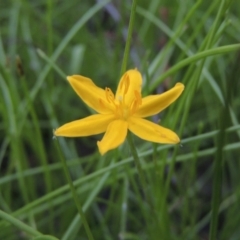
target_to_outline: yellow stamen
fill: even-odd
[[[114,103],[114,95],[110,88],[107,88],[106,86],[105,90],[106,98],[109,103]]]
[[[134,114],[138,109],[142,102],[141,94],[137,91],[135,89],[134,93],[135,97],[133,100],[133,101],[131,105],[131,114]]]
[[[130,81],[129,77],[127,73],[125,73],[125,74],[122,81],[120,85],[120,89],[122,89],[124,86],[124,90],[123,95],[125,95],[128,91],[130,83]]]
[[[99,104],[104,110],[106,107],[102,99],[99,99]]]

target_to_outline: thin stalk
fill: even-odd
[[[7,213],[1,210],[0,211],[0,218],[1,218],[9,222],[15,226],[19,229],[20,229],[25,232],[35,237],[43,235],[41,232],[39,232],[31,227],[24,223]]]
[[[128,203],[128,196],[129,182],[127,176],[125,175],[123,179],[124,183],[123,186],[122,197],[121,212],[120,229],[120,236],[125,234],[126,230],[127,222]]]
[[[141,165],[140,160],[137,153],[134,143],[133,144],[132,134],[129,132],[127,136],[127,138],[132,154],[134,160],[138,170],[140,181],[144,191],[146,198],[147,196],[147,195],[145,191],[146,191],[146,185],[147,187],[143,172]]]
[[[57,150],[58,150],[62,165],[64,171],[69,185],[71,190],[72,194],[74,200],[79,213],[80,217],[81,218],[86,232],[89,240],[94,240],[93,236],[88,223],[85,216],[83,211],[82,208],[81,204],[77,196],[77,194],[74,186],[66,163],[66,159],[65,159],[58,142],[58,140],[56,140],[55,143]]]
[[[34,107],[32,103],[30,98],[29,91],[27,84],[27,81],[25,76],[24,73],[22,74],[20,74],[20,81],[22,85],[22,90],[23,88],[24,95],[28,102],[29,110],[35,133],[35,141],[38,147],[39,151],[39,157],[41,161],[41,165],[43,166],[44,170],[44,179],[46,186],[47,191],[48,193],[51,192],[51,179],[48,162],[47,163],[47,158],[44,147],[43,140],[40,128],[39,123],[38,117],[35,111],[34,112]],[[18,65],[22,68],[20,59],[18,57],[17,59]]]
[[[221,127],[217,139],[217,149],[214,162],[213,171],[213,189],[211,207],[211,212],[210,233],[210,240],[214,240],[217,239],[218,216],[221,198],[222,175],[223,150],[225,141],[224,142],[225,137],[226,117],[226,112],[228,111],[224,110],[228,107],[225,107],[225,108],[222,112],[220,120]]]
[[[46,0],[47,10],[46,17],[47,33],[48,31],[47,37],[48,35],[47,41],[48,55],[51,56],[53,51],[53,32],[52,25],[53,27],[52,18],[52,13],[53,7],[52,0]],[[48,76],[48,83],[50,87],[50,91],[53,91],[54,87],[54,84],[53,73],[51,70],[50,73]]]
[[[123,58],[121,70],[121,77],[126,70],[129,56],[130,46],[131,42],[133,29],[135,17],[137,2],[137,0],[133,0],[131,9],[130,20],[129,22],[128,33],[125,48]]]
[[[218,221],[218,217],[220,206],[221,199],[222,181],[222,165],[224,160],[223,157],[223,153],[225,142],[225,131],[227,127],[229,113],[229,109],[231,97],[231,93],[234,88],[234,82],[227,82],[226,90],[225,101],[224,107],[221,112],[220,123],[220,129],[219,133],[217,137],[217,149],[214,162],[213,187],[212,199],[211,206],[211,214],[210,231],[210,235],[209,239],[212,240],[217,239]],[[226,1],[222,0],[220,10],[221,8],[223,9],[226,2]],[[220,13],[218,13],[219,18],[221,17]],[[224,93],[224,90],[221,91]]]
[[[34,127],[35,135],[35,143],[38,147],[39,151],[38,153],[41,164],[43,166],[44,170],[44,182],[46,186],[47,193],[51,192],[52,186],[51,177],[49,167],[47,160],[47,158],[44,147],[42,135],[39,124],[39,121],[36,113],[34,109],[33,103],[32,103],[30,98],[29,91],[26,78],[24,72],[21,60],[18,56],[16,59],[18,65],[20,80],[23,91],[25,97],[28,101],[29,111],[32,121]],[[49,201],[49,218],[53,219],[53,214],[52,201]],[[53,234],[53,224],[49,224],[50,228]],[[36,193],[32,191],[32,196],[33,194],[35,199],[36,197]],[[32,185],[32,187],[28,189],[35,189]]]

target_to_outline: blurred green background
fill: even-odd
[[[127,34],[132,2],[128,0],[118,1],[75,1],[48,0],[44,1],[10,0],[0,2],[0,197],[0,209],[14,218],[20,220],[43,234],[52,235],[59,239],[74,240],[88,239],[70,192],[60,161],[61,154],[65,156],[89,225],[95,239],[140,239],[153,240],[190,239],[203,240],[207,239],[236,240],[240,239],[240,186],[239,181],[240,155],[240,91],[240,54],[238,45],[240,38],[240,2],[227,0],[199,1],[188,0],[182,1],[167,0],[138,1],[132,38],[128,68],[138,68],[144,77],[143,95],[162,93],[172,87],[177,82],[185,83],[186,88],[182,96],[170,107],[151,119],[176,132],[183,141],[177,146],[153,144],[134,137],[134,142],[137,147],[147,184],[147,188],[143,190],[127,143],[103,156],[99,154],[96,143],[103,135],[72,139],[68,138],[59,138],[62,153],[57,150],[53,134],[54,129],[67,122],[85,117],[93,112],[77,96],[66,81],[68,75],[79,74],[89,77],[101,88],[110,87],[114,92],[118,84]],[[0,222],[0,239],[6,240],[25,239],[32,239],[32,235],[1,217]],[[202,51],[207,51],[204,58],[193,59]],[[210,49],[225,46],[212,53]]]

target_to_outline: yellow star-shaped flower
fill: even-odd
[[[152,95],[142,98],[141,93],[142,77],[139,71],[135,69],[127,71],[122,77],[120,81],[115,96],[109,88],[101,89],[94,84],[91,79],[79,75],[75,75],[67,77],[68,81],[79,96],[86,104],[98,113],[85,118],[68,123],[55,130],[55,136],[74,137],[80,137],[98,134],[106,132],[102,140],[97,142],[99,150],[102,155],[108,151],[117,147],[123,143],[127,135],[128,130],[144,140],[159,143],[169,143],[174,144],[180,141],[179,137],[172,131],[157,124],[142,118],[154,115],[158,113],[167,107],[179,97],[184,89],[184,84],[178,83],[170,90],[162,94]]]

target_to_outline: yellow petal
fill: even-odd
[[[104,115],[100,114],[96,114],[88,117],[65,124],[62,126],[55,130],[54,134],[55,136],[74,137],[80,137],[93,135],[105,132],[110,122],[114,120],[115,116],[112,114],[108,114]]]
[[[104,114],[111,113],[111,107],[109,103],[106,99],[106,95],[105,90],[102,89],[98,87],[93,83],[91,79],[85,77],[80,75],[74,75],[72,76],[66,77],[74,90],[78,95],[86,104],[97,112],[100,113]]]
[[[108,151],[117,147],[123,143],[125,139],[127,134],[128,124],[126,121],[120,120],[116,120],[112,122],[111,122],[108,127],[106,132],[102,140],[97,142],[98,147],[101,154],[102,155],[103,155]]]
[[[115,97],[116,101],[123,100],[126,105],[129,106],[132,104],[133,99],[135,99],[136,93],[137,91],[138,95],[141,95],[142,77],[139,71],[135,69],[134,70],[130,70],[125,73],[122,77],[119,83],[116,93]]]
[[[145,140],[158,143],[178,143],[180,140],[178,136],[172,131],[166,128],[160,126],[147,120],[140,118],[132,117],[128,119],[129,127],[128,125],[129,130],[139,137]]]
[[[162,94],[156,95],[151,95],[146,97],[142,99],[142,106],[141,104],[138,110],[134,115],[134,116],[139,117],[146,117],[154,115],[160,112],[167,107],[172,103],[180,96],[184,89],[184,85],[181,83],[177,83],[173,88],[167,91]]]

